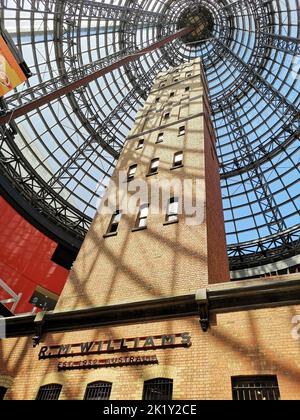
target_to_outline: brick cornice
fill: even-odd
[[[97,328],[105,326],[111,326],[179,318],[193,316],[199,316],[203,322],[209,320],[211,314],[224,313],[285,306],[300,304],[300,274],[279,277],[268,280],[263,279],[217,284],[188,295],[171,297],[117,305],[88,308],[80,310],[61,312],[50,312],[43,314],[8,318],[6,319],[7,337],[30,336],[36,334],[37,327],[41,329],[43,334],[48,333],[62,332]]]

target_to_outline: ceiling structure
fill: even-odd
[[[228,249],[232,269],[253,267],[284,259],[300,253],[300,154],[299,131],[300,77],[300,17],[298,0],[217,0],[109,0],[105,1],[71,0],[0,0],[1,27],[9,31],[34,75],[27,83],[1,100],[0,107],[3,115],[97,69],[105,63],[111,63],[174,33],[188,24],[193,26],[194,31],[104,76],[0,127],[0,190],[27,218],[53,238],[71,247],[78,248],[90,224],[113,171],[127,134],[133,124],[136,113],[147,97],[157,73],[201,56],[209,88],[213,120],[216,130]]]

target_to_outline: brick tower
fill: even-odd
[[[229,275],[219,177],[214,131],[211,123],[206,85],[203,79],[200,60],[159,75],[144,107],[138,114],[133,128],[127,140],[106,195],[113,201],[113,195],[121,196],[126,189],[131,189],[128,195],[130,201],[140,183],[146,184],[148,191],[132,210],[126,212],[122,203],[118,202],[113,214],[103,214],[101,207],[90,229],[57,307],[58,311],[183,295],[215,283],[229,281]],[[175,186],[165,200],[161,199],[159,211],[152,211],[153,190],[159,184],[162,191],[166,192],[165,184],[172,185],[175,180],[181,188],[181,198]],[[191,219],[186,214],[184,200],[192,199],[193,206],[198,206],[198,215]],[[191,187],[184,183],[189,180]]]
[[[55,311],[6,319],[6,339],[0,341],[0,399],[38,399],[42,400],[69,399],[119,400],[242,399],[299,399],[300,274],[271,278],[229,282],[229,275],[214,132],[211,124],[207,93],[199,60],[158,76],[152,91],[127,140],[105,198],[86,238]],[[187,211],[191,202],[197,211]],[[159,202],[156,210],[153,201]]]

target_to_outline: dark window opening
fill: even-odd
[[[166,222],[174,222],[178,221],[179,205],[179,200],[177,197],[173,197],[169,199],[168,204],[166,216]]]
[[[41,286],[37,286],[29,302],[30,303],[37,308],[44,310],[50,311],[55,309],[55,307],[59,298],[59,296]]]
[[[3,387],[0,387],[0,400],[4,400],[5,396],[7,392],[7,388]]]
[[[236,377],[232,378],[233,400],[259,400],[263,401],[274,400],[280,400],[280,393],[277,378],[276,376],[254,376],[252,377]]]
[[[142,149],[144,146],[144,139],[140,139],[138,142],[136,149],[137,150]]]
[[[185,90],[185,92],[189,92],[190,91],[190,87],[186,87]]]
[[[118,229],[122,214],[121,211],[117,210],[115,214],[112,217],[110,225],[108,230],[108,234],[111,233],[115,233],[119,230]]]
[[[161,378],[156,378],[156,379],[145,381],[144,385],[143,396],[143,400],[154,401],[160,401],[158,400],[165,401],[172,400],[173,388],[173,380],[169,379]]]
[[[150,164],[149,171],[149,175],[154,174],[156,174],[158,171],[159,163],[160,159],[158,158],[154,159],[153,159]]]
[[[183,165],[183,152],[177,152],[176,154],[175,152],[173,164],[173,168],[179,167]]]
[[[183,126],[179,128],[179,136],[181,136],[185,135],[186,130],[185,126]]]
[[[170,113],[165,113],[164,116],[164,120],[168,120],[170,117]]]
[[[175,96],[175,92],[171,92],[170,94],[170,98],[173,98]]]
[[[86,391],[85,393],[84,400],[99,400],[97,401],[104,400],[109,400],[111,394],[112,384],[113,383],[107,382],[97,381],[99,382],[94,382],[87,385]]]
[[[135,165],[130,166],[127,174],[127,179],[128,181],[132,181],[134,178],[136,173],[137,167],[136,163]]]
[[[36,400],[58,400],[62,389],[62,386],[58,384],[50,384],[48,385],[40,387]]]
[[[137,219],[135,228],[143,228],[147,227],[147,222],[149,211],[149,204],[143,204],[140,209]]]
[[[164,141],[164,133],[160,133],[158,136],[156,143],[160,143]]]

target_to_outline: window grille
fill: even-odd
[[[158,400],[162,401],[165,400],[172,400],[173,386],[173,380],[169,379],[161,378],[156,378],[156,379],[145,381],[144,386],[143,396],[143,400],[153,400],[151,401]]]
[[[259,400],[263,401],[274,400],[280,400],[280,393],[278,383],[276,376],[254,376],[252,377],[240,377],[232,378],[233,400]]]
[[[84,400],[109,400],[111,393],[112,385],[113,384],[109,382],[97,381],[99,382],[95,382],[88,384],[86,390]]]
[[[58,400],[62,389],[62,386],[58,384],[50,384],[48,385],[40,387],[36,400]]]

